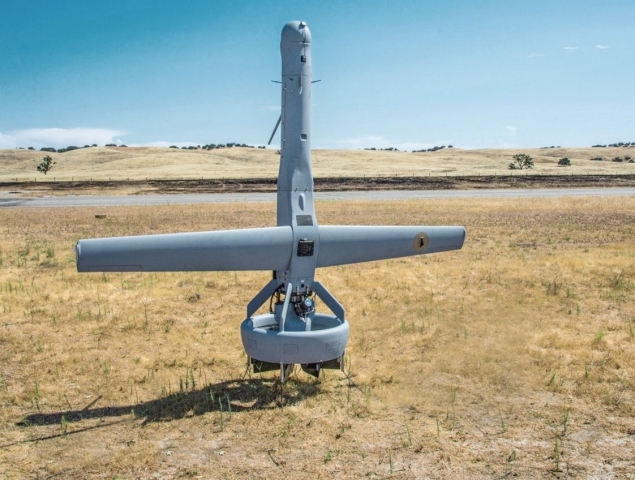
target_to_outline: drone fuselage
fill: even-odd
[[[276,277],[281,287],[290,282],[300,291],[306,292],[310,291],[316,269],[319,250],[319,230],[314,208],[312,167],[311,162],[310,116],[312,77],[311,48],[311,32],[304,22],[290,22],[283,28],[280,47],[282,62],[281,103],[281,151],[277,190],[277,226],[291,226],[295,250],[292,254],[288,269],[276,270]]]

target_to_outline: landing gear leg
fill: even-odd
[[[293,372],[294,364],[286,364],[280,363],[280,406],[282,410],[284,407],[284,398],[283,394],[284,390],[284,383],[291,374]]]
[[[294,364],[282,364],[281,362],[280,367],[280,383],[283,384],[285,383],[286,379],[288,379],[292,372],[293,372]]]

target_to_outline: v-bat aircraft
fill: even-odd
[[[317,376],[322,368],[342,368],[349,332],[344,308],[315,276],[316,268],[462,249],[466,233],[462,226],[319,226],[314,209],[314,190],[311,161],[311,90],[312,86],[311,33],[305,22],[293,21],[283,27],[281,38],[282,77],[281,81],[282,95],[281,116],[276,128],[281,124],[281,152],[277,191],[277,227],[78,240],[75,250],[78,272],[147,272],[273,270],[273,279],[247,304],[247,315],[241,326],[241,338],[250,364],[257,371],[280,369],[280,378],[283,383],[296,363],[307,373]],[[315,306],[318,297],[332,313],[318,313]],[[267,300],[271,300],[269,313],[256,315],[257,311]]]

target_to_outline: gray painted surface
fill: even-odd
[[[80,195],[76,196],[23,197],[5,192],[0,192],[0,207],[32,207],[36,208],[55,207],[90,207],[176,205],[218,203],[245,203],[276,202],[277,193],[255,193],[173,194],[149,195],[101,196]],[[394,200],[452,198],[538,198],[592,196],[635,196],[635,187],[596,187],[590,188],[517,189],[444,190],[402,190],[314,192],[315,199],[319,201],[328,200]]]
[[[464,227],[436,226],[320,226],[320,238],[321,246],[318,257],[317,266],[323,267],[379,260],[460,249],[463,244],[466,233]],[[418,243],[419,234],[424,234],[426,239],[425,245],[422,240]]]
[[[241,337],[246,350],[253,358],[270,363],[283,364],[296,364],[319,363],[341,357],[345,351],[349,333],[349,323],[333,315],[317,313],[310,316],[310,321],[317,329],[295,331],[288,329],[281,332],[270,327],[275,327],[280,320],[275,314],[263,314],[248,318],[241,323]]]
[[[287,268],[290,260],[292,245],[292,233],[290,227],[269,227],[252,229],[122,237],[80,240],[76,246],[77,260],[77,268],[79,272],[93,272],[136,271],[148,272],[175,271],[218,271],[273,270]]]

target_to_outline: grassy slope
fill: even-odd
[[[351,325],[347,368],[358,388],[351,388],[339,372],[329,372],[319,383],[301,373],[285,385],[285,410],[276,403],[275,373],[240,382],[245,366],[238,332],[245,305],[270,276],[267,272],[160,274],[76,274],[71,247],[79,237],[266,226],[276,223],[274,204],[62,209],[0,209],[0,465],[7,478],[138,478],[175,477],[232,478],[465,478],[536,477],[629,478],[635,474],[635,243],[635,198],[586,198],[509,200],[494,199],[387,202],[317,202],[321,224],[463,224],[469,235],[463,251],[318,270],[317,276],[345,306]],[[95,219],[94,213],[107,213],[106,219]]]
[[[46,179],[54,177],[58,180],[83,179],[111,179],[208,178],[251,178],[262,177],[275,178],[278,172],[279,156],[272,150],[237,148],[210,151],[157,148],[141,148],[97,147],[50,155],[57,163],[46,177],[36,171],[36,166],[46,153],[26,150],[0,150],[0,181]],[[445,149],[437,152],[416,153],[354,150],[317,150],[313,152],[314,175],[318,177],[339,176],[414,175],[418,176],[439,175],[487,175],[509,173],[507,167],[515,153],[528,153],[536,160],[535,172],[548,174],[561,173],[635,173],[635,164],[610,162],[613,157],[635,156],[635,148],[560,148],[515,150],[501,149],[479,150]],[[571,158],[573,166],[568,168],[557,167],[557,160],[563,157]],[[605,158],[602,162],[589,160],[598,156]]]

